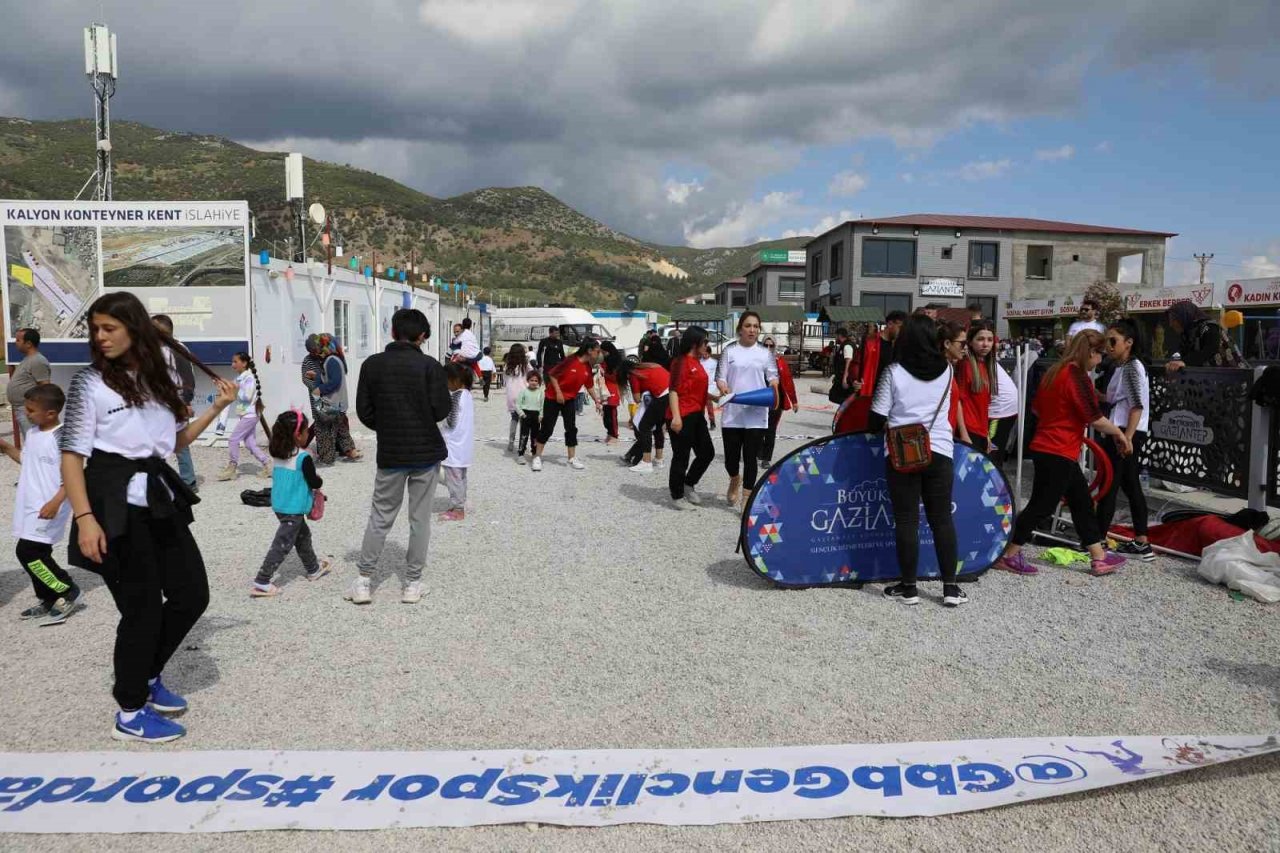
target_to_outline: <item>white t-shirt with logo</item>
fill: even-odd
[[[1136,430],[1142,432],[1149,432],[1149,413],[1150,409],[1148,376],[1144,365],[1137,358],[1132,358],[1113,372],[1106,391],[1106,400],[1112,404],[1111,421],[1123,430],[1127,428],[1129,413],[1134,407],[1141,407],[1141,414]]]
[[[71,452],[87,458],[96,450],[115,453],[130,459],[166,458],[175,451],[178,430],[186,423],[175,418],[171,410],[152,399],[139,407],[128,406],[120,395],[106,385],[100,373],[94,367],[86,367],[75,374],[67,391],[64,422],[60,431],[59,444],[62,451]],[[147,474],[140,472],[132,477],[128,486],[127,503],[146,508]]]
[[[758,342],[748,348],[735,341],[725,345],[717,366],[716,379],[726,382],[731,392],[736,394],[760,389],[778,379],[777,362],[771,351]],[[724,407],[721,426],[727,428],[768,429],[769,407],[741,405],[730,402]]]
[[[22,461],[15,502],[13,533],[15,538],[53,545],[61,540],[71,515],[71,503],[65,499],[53,519],[40,519],[39,511],[62,488],[61,463],[61,451],[59,447],[60,426],[46,432],[33,426],[23,438]]]

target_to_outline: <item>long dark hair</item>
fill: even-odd
[[[91,304],[87,313],[92,366],[100,372],[106,385],[119,394],[130,407],[139,407],[152,400],[170,410],[178,420],[185,419],[187,406],[181,401],[179,390],[173,380],[161,349],[168,342],[177,354],[190,357],[189,353],[157,328],[139,299],[131,292],[115,292],[102,295]],[[101,352],[97,340],[97,327],[93,319],[95,315],[107,315],[120,322],[129,334],[131,345],[127,357],[109,359]]]
[[[504,356],[504,372],[510,376],[517,376],[524,375],[528,370],[528,357],[527,352],[523,344],[515,343]]]
[[[676,357],[671,362],[670,371],[673,385],[678,374],[682,376],[687,358],[695,358],[692,354],[706,342],[708,338],[707,330],[699,326],[691,326],[683,330]]]
[[[990,331],[994,337],[996,332],[994,323],[989,320],[975,320],[968,326],[968,339],[970,343],[965,363],[971,392],[980,393],[989,388],[993,396],[997,391],[996,348],[993,340],[993,346],[986,357],[979,358],[973,350],[972,341],[979,332]],[[979,368],[980,364],[986,367],[985,376]]]
[[[262,401],[262,390],[261,381],[256,368],[256,364],[254,360],[248,352],[241,351],[234,354],[233,358],[238,358],[246,364],[254,379],[255,385],[255,410],[259,409],[264,405]]]
[[[307,418],[300,411],[292,410],[281,413],[276,419],[270,433],[269,452],[272,457],[283,460],[291,459],[299,450],[295,437],[300,432],[306,432],[310,443],[310,429]]]
[[[923,381],[931,381],[947,370],[948,363],[940,348],[939,342],[942,335],[939,324],[927,316],[913,314],[907,319],[895,341],[895,359],[912,376]]]

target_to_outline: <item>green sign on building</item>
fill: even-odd
[[[761,250],[756,253],[756,262],[759,264],[776,263],[788,263],[789,257],[788,249],[768,249],[766,250]]]

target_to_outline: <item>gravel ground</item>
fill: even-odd
[[[295,556],[283,567],[280,599],[251,601],[246,590],[276,527],[269,511],[241,506],[237,493],[264,485],[249,475],[234,483],[205,482],[196,527],[212,580],[213,604],[165,675],[190,698],[189,735],[171,749],[397,750],[494,748],[723,747],[1066,735],[1263,733],[1280,731],[1280,626],[1274,610],[1200,582],[1192,565],[1163,558],[1101,580],[1057,568],[1030,579],[992,573],[968,587],[972,603],[954,612],[928,602],[911,610],[879,597],[879,589],[779,591],[757,579],[734,552],[738,518],[721,504],[685,514],[668,508],[663,475],[640,476],[618,466],[621,449],[598,444],[598,419],[584,417],[583,473],[566,468],[562,445],[552,445],[541,475],[517,466],[504,451],[507,417],[500,394],[477,412],[478,443],[467,521],[433,524],[427,596],[417,607],[399,604],[398,565],[408,533],[403,515],[388,543],[373,605],[359,608],[341,600],[363,531],[373,472],[371,461],[324,469],[330,509],[315,531],[318,550],[338,560],[336,576],[307,583]],[[1082,795],[951,817],[904,820],[862,818],[696,828],[630,826],[596,830],[512,827],[355,833],[250,833],[194,838],[192,849],[558,849],[577,850],[812,849],[1075,849],[1100,842],[1114,849],[1280,849],[1280,757],[1270,756]],[[9,559],[0,574],[2,751],[90,751],[126,748],[110,739],[110,652],[116,614],[105,589],[87,574],[90,607],[59,628],[39,629],[16,618],[31,597],[28,581]],[[137,847],[138,838],[102,836],[0,838],[8,849],[122,850]],[[802,391],[803,413],[783,420],[783,435],[823,435],[832,417],[822,397]],[[211,476],[226,452],[197,448],[197,467]],[[722,494],[728,479],[717,460],[704,491]],[[550,527],[564,546],[552,556],[544,545]],[[2,490],[0,516],[11,514],[12,489]]]

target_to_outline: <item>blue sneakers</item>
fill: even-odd
[[[186,729],[181,725],[158,714],[149,707],[144,707],[129,723],[123,722],[119,712],[115,717],[115,721],[112,733],[113,739],[124,741],[133,741],[156,744],[169,742],[186,735]]]
[[[156,711],[167,713],[178,713],[187,710],[188,704],[186,700],[163,685],[162,680],[158,677],[152,686],[147,705]]]

